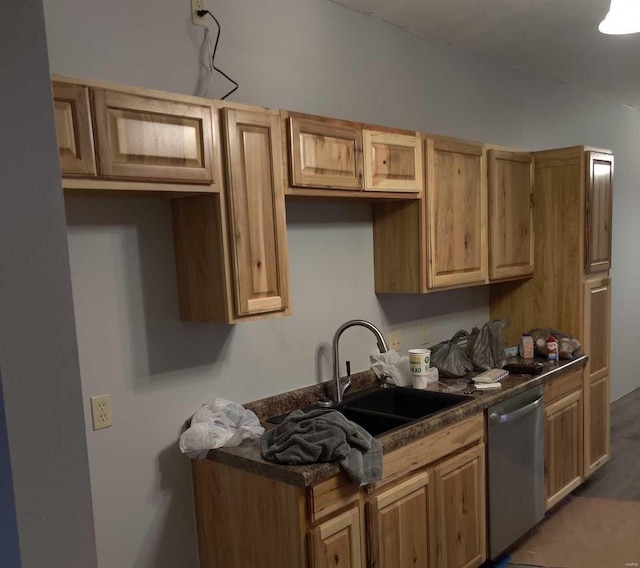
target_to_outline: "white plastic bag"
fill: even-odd
[[[412,386],[412,376],[410,371],[409,360],[409,356],[400,356],[396,350],[391,350],[387,352],[370,356],[370,360],[372,364],[372,369],[378,378],[381,378],[383,375],[388,377],[386,382],[400,386]]]
[[[181,452],[192,458],[204,459],[207,455],[209,450],[221,447],[231,447],[240,445],[243,440],[260,438],[264,431],[255,413],[236,403],[223,399],[215,398],[208,404],[199,409],[192,418],[191,425],[180,437],[179,445]]]

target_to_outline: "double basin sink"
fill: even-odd
[[[425,391],[404,387],[391,386],[386,388],[378,387],[372,387],[346,396],[342,403],[335,405],[331,408],[340,412],[349,420],[359,425],[372,435],[376,437],[410,424],[427,418],[445,410],[469,401],[471,397],[462,395],[432,391]],[[284,420],[288,414],[284,414],[267,420],[267,422],[278,424]],[[305,407],[302,411],[308,411],[317,407]]]

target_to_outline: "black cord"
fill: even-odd
[[[218,28],[218,32],[216,38],[211,62],[212,68],[216,71],[221,74],[236,86],[224,96],[221,97],[221,101],[225,99],[239,88],[239,84],[231,78],[225,73],[220,69],[215,66],[215,58],[219,40],[221,33],[221,27],[218,21],[215,17],[210,11],[206,10],[198,10],[196,13],[198,17],[203,17],[207,14],[211,16]]]

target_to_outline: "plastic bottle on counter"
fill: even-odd
[[[558,363],[558,343],[556,339],[552,334],[547,339],[546,345],[547,351],[547,356],[548,362],[553,363]]]

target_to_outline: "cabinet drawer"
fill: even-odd
[[[212,165],[213,124],[211,107],[157,99],[101,89],[91,89],[95,115],[100,175],[104,177],[153,181],[178,182],[210,184],[214,181]]]
[[[583,387],[583,370],[581,369],[568,374],[560,376],[549,381],[544,386],[544,397],[545,405],[548,405],[568,394]]]
[[[360,488],[351,481],[346,474],[342,473],[336,476],[309,488],[308,493],[308,498],[309,516],[312,523],[324,518],[341,509],[347,505],[359,499]]]

